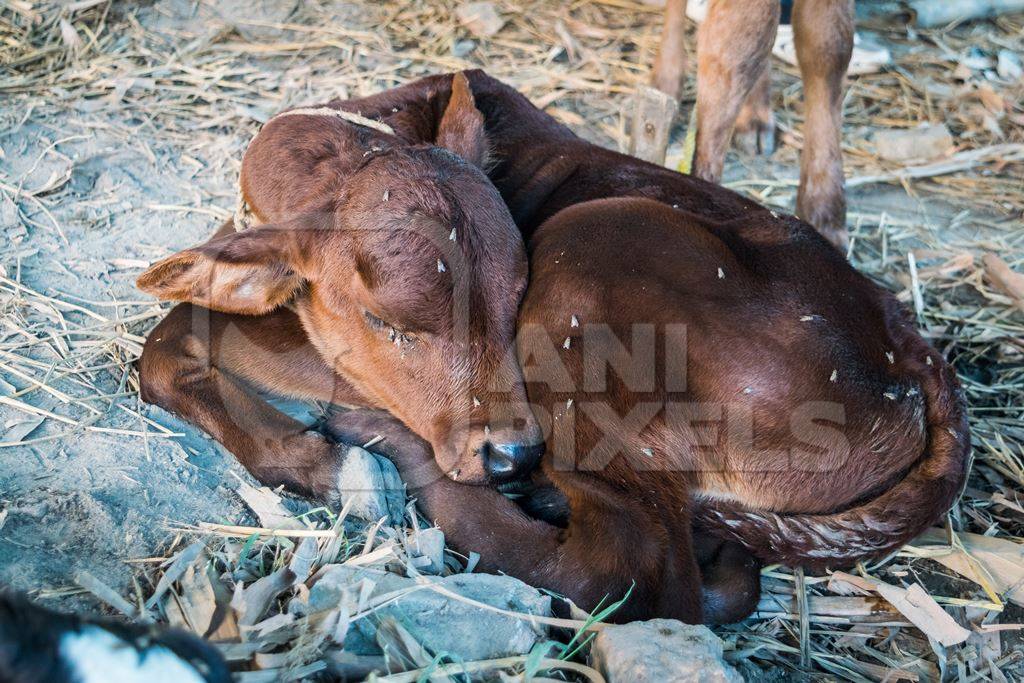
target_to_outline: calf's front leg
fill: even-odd
[[[231,452],[256,479],[270,486],[284,485],[291,490],[332,502],[338,495],[337,472],[344,450],[320,433],[274,408],[257,394],[256,388],[295,398],[362,405],[366,402],[325,364],[310,345],[296,315],[285,308],[260,317],[219,313],[191,304],[179,304],[149,335],[139,362],[142,400],[158,405],[200,427]]]
[[[687,0],[667,0],[665,4],[664,20],[659,49],[652,71],[652,86],[678,100],[684,88],[688,67],[686,48],[686,14]]]
[[[592,610],[603,600],[605,606],[629,592],[631,597],[610,619],[623,622],[655,615],[701,624],[703,618],[699,568],[694,560],[688,514],[677,515],[670,527],[664,525],[664,510],[655,518],[647,508],[607,491],[590,491],[576,500],[566,530],[526,516],[516,504],[492,488],[461,484],[448,479],[438,468],[429,445],[388,414],[366,409],[343,412],[330,420],[327,427],[337,440],[349,443],[374,443],[370,448],[388,457],[396,464],[409,491],[427,517],[437,523],[452,546],[464,552],[479,551],[481,571],[507,573],[530,584],[560,593],[585,609]]]

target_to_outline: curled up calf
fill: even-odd
[[[140,363],[144,398],[186,416],[216,437],[260,480],[330,498],[344,443],[380,439],[374,447],[394,459],[425,514],[440,525],[453,547],[480,552],[482,570],[502,571],[565,595],[587,609],[607,595],[632,594],[615,619],[674,617],[690,622],[735,620],[755,605],[758,561],[819,567],[846,565],[895,550],[946,512],[964,481],[970,448],[962,399],[951,367],[918,335],[897,300],[859,274],[810,225],[772,212],[720,187],[585,143],[507,86],[478,71],[430,77],[369,98],[326,105],[386,124],[394,134],[328,114],[278,117],[269,122],[246,153],[240,187],[257,226],[237,233],[227,227],[210,242],[157,263],[138,280],[141,288],[162,298],[183,301],[151,334]],[[251,387],[362,408],[339,414],[329,425],[331,439],[287,418],[258,397]],[[521,479],[544,453],[532,487],[546,513],[539,518],[486,484]]]

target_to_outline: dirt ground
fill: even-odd
[[[235,207],[234,183],[245,144],[268,116],[283,107],[378,91],[427,73],[479,66],[516,86],[583,136],[606,146],[625,148],[630,92],[647,78],[661,22],[658,8],[625,0],[495,3],[507,24],[491,38],[479,38],[457,22],[453,3],[227,2],[170,0],[153,2],[6,3],[0,14],[5,41],[0,53],[0,585],[11,585],[61,607],[99,610],[99,603],[76,584],[76,574],[87,571],[124,596],[146,591],[139,563],[164,556],[183,526],[204,522],[240,523],[251,518],[234,489],[248,474],[199,431],[139,401],[134,363],[146,334],[165,310],[133,289],[133,280],[148,263],[204,239]],[[853,78],[845,129],[848,176],[858,178],[901,167],[879,163],[869,141],[872,130],[946,121],[960,151],[993,150],[972,168],[928,179],[858,184],[850,190],[851,260],[913,304],[913,289],[925,290],[921,322],[966,376],[982,445],[978,456],[988,467],[974,477],[954,525],[1009,540],[1022,535],[1020,446],[1024,437],[1019,411],[1022,319],[1018,300],[986,279],[980,255],[992,251],[1018,270],[1024,255],[1023,87],[986,76],[999,49],[1021,50],[1021,16],[920,34],[898,21],[867,19],[861,33],[892,48],[897,65],[886,74]],[[793,209],[802,117],[795,68],[775,64],[781,147],[770,160],[730,156],[727,183],[785,209]],[[793,625],[770,619],[744,626],[794,644]],[[1016,631],[1008,631],[997,649],[1001,668],[1015,664]],[[899,559],[902,576],[926,574],[939,567],[924,560]],[[852,668],[856,675],[811,665],[851,680],[877,679],[877,671]],[[911,248],[931,272],[911,277],[906,256]],[[979,587],[960,581],[956,597],[979,598]],[[950,73],[963,63],[969,71],[957,81]],[[682,144],[682,116],[673,149]]]

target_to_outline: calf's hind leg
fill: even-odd
[[[700,571],[703,618],[705,624],[728,624],[740,621],[756,610],[760,595],[760,576],[761,562],[738,543],[724,540],[699,527],[693,527],[693,548]],[[570,513],[568,500],[562,491],[546,480],[539,485],[520,492],[522,496],[514,501],[529,517],[563,528],[568,526]]]
[[[363,399],[329,369],[309,343],[296,315],[285,308],[260,317],[219,313],[189,304],[180,304],[149,335],[139,362],[141,396],[145,402],[157,404],[203,429],[229,450],[254,477],[269,486],[283,485],[294,491],[333,502],[337,494],[337,471],[344,451],[322,434],[275,409],[258,395],[254,387],[297,398],[365,405]]]
[[[774,152],[775,144],[776,125],[771,105],[771,66],[765,65],[761,75],[748,95],[737,118],[733,133],[733,145],[748,155],[770,155]]]

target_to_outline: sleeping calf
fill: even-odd
[[[352,132],[290,116],[270,123],[247,154],[242,172],[292,189],[266,195],[243,177],[246,199],[256,214],[278,221],[303,204],[303,188],[331,187],[330,220],[307,231],[314,241],[296,242],[265,227],[221,238],[202,270],[194,249],[179,268],[174,257],[143,274],[139,285],[156,295],[260,314],[285,301],[299,311],[230,319],[243,332],[228,340],[221,322],[200,351],[182,319],[154,329],[141,362],[144,396],[192,416],[258,473],[289,455],[277,446],[294,424],[234,385],[213,386],[228,372],[293,395],[340,400],[331,387],[342,383],[341,402],[385,409],[344,412],[329,425],[337,439],[358,444],[383,435],[375,447],[393,458],[426,514],[438,523],[454,547],[481,552],[481,569],[502,571],[568,596],[585,608],[634,588],[616,620],[668,616],[694,622],[740,618],[756,601],[756,565],[707,535],[735,542],[763,561],[812,566],[845,565],[893,551],[945,512],[965,478],[969,445],[962,400],[951,368],[918,335],[895,299],[860,275],[810,225],[769,211],[722,188],[585,143],[508,87],[480,72],[432,77],[365,99],[329,105],[389,123],[402,143],[445,141],[488,173],[528,245],[530,276],[515,333],[518,362],[465,368],[463,349],[431,323],[460,297],[439,296],[462,286],[472,313],[469,329],[489,329],[518,304],[524,280],[493,287],[486,268],[472,268],[484,254],[521,263],[521,253],[506,246],[511,226],[460,245],[469,268],[440,268],[454,258],[431,241],[409,248],[401,241],[380,245],[375,261],[403,255],[402,269],[360,270],[360,224],[378,225],[392,209],[379,198],[387,183],[356,187],[334,166]],[[564,527],[531,517],[491,487],[465,485],[486,480],[486,471],[419,417],[449,403],[372,384],[373,378],[439,353],[450,360],[423,381],[453,398],[449,376],[464,377],[462,414],[505,417],[519,434],[545,433],[542,491],[566,507]],[[448,206],[471,206],[473,214],[452,210],[433,232],[473,236],[481,215],[482,177],[468,172],[429,175],[426,179],[467,178]],[[237,264],[245,256],[244,291],[259,300],[240,308],[226,290],[209,290],[210,273]],[[393,329],[418,344],[375,354],[354,349]],[[493,368],[515,381],[472,385],[472,372]],[[282,367],[274,353],[302,347],[301,360]],[[518,472],[530,468],[525,449],[507,449]],[[254,240],[268,240],[273,258],[252,258]],[[391,296],[359,298],[367,280]],[[514,331],[505,327],[494,353],[506,352]],[[323,494],[331,487],[286,481]],[[380,301],[416,302],[413,306],[381,307]],[[530,411],[517,384],[526,380]],[[322,297],[334,313],[318,315]]]
[[[218,439],[261,481],[334,500],[343,448],[266,404],[253,389],[338,404],[376,407],[389,411],[430,443],[446,473],[468,483],[504,481],[534,467],[544,447],[540,430],[527,406],[520,367],[506,360],[514,339],[517,308],[526,284],[527,267],[522,239],[498,193],[472,161],[481,161],[483,150],[471,148],[457,121],[442,121],[430,134],[439,145],[412,142],[374,127],[316,111],[275,117],[252,142],[244,159],[240,185],[252,228],[235,232],[230,221],[211,241],[158,262],[138,279],[139,287],[163,299],[191,302],[175,308],[149,335],[140,364],[143,399],[184,416]],[[484,405],[491,391],[506,400]]]

